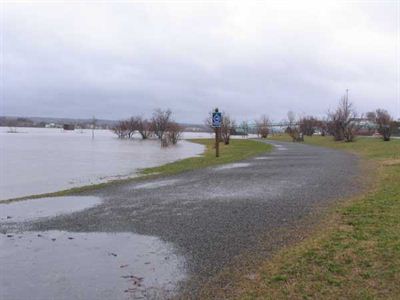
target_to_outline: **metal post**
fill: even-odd
[[[220,128],[215,128],[215,145],[216,153],[216,157],[219,157],[219,133],[220,129],[219,131]]]

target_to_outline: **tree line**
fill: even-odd
[[[389,141],[393,131],[400,126],[399,122],[395,122],[391,115],[385,109],[377,109],[364,115],[358,115],[353,104],[349,100],[347,94],[340,99],[337,108],[328,112],[325,118],[320,119],[313,116],[305,116],[297,117],[292,111],[288,111],[287,118],[284,122],[285,126],[285,132],[290,135],[294,142],[300,142],[304,140],[304,136],[311,136],[318,132],[321,136],[331,135],[335,141],[340,141],[351,142],[355,140],[355,136],[360,133],[360,120],[368,120],[373,126],[368,128],[368,135],[376,131],[380,135],[384,141]],[[171,110],[155,109],[150,119],[139,116],[134,116],[124,120],[118,121],[111,129],[120,139],[131,139],[135,133],[139,133],[142,139],[157,138],[163,147],[177,143],[181,137],[184,129],[173,119]],[[230,143],[231,136],[238,134],[245,136],[250,133],[254,133],[261,138],[267,138],[272,131],[272,123],[266,115],[262,115],[259,119],[255,120],[254,127],[249,126],[248,122],[244,121],[238,125],[234,119],[226,112],[222,112],[223,117],[220,130],[220,141],[227,145]],[[211,117],[206,117],[205,124],[210,130],[214,130],[211,122]]]
[[[398,128],[400,124],[394,120],[390,114],[385,109],[377,109],[373,112],[369,112],[365,115],[358,115],[353,104],[349,100],[347,94],[341,98],[335,110],[328,112],[326,118],[321,120],[311,116],[307,116],[296,119],[293,112],[288,112],[288,125],[285,131],[292,137],[293,141],[302,141],[304,136],[304,135],[311,136],[317,131],[323,136],[328,135],[332,136],[335,141],[353,142],[356,135],[361,133],[361,123],[363,120],[374,124],[368,128],[367,134],[371,134],[375,131],[381,136],[384,141],[389,141],[393,131]]]
[[[143,140],[150,138],[156,138],[161,141],[161,146],[165,147],[171,144],[177,144],[183,132],[183,128],[176,122],[172,119],[172,111],[169,109],[164,110],[160,109],[155,109],[151,118],[148,119],[141,116],[133,116],[127,119],[118,121],[111,129],[120,139],[132,139],[135,133],[139,133]]]
[[[362,127],[360,122],[367,121],[372,125],[367,128],[366,134],[372,135],[375,131],[381,136],[384,141],[389,141],[394,130],[399,130],[400,123],[395,121],[391,115],[384,109],[377,109],[364,115],[358,115],[353,104],[349,100],[347,94],[340,99],[337,107],[332,111],[328,111],[326,117],[321,119],[313,116],[306,116],[296,117],[295,113],[291,111],[288,112],[287,119],[282,122],[285,127],[285,132],[290,135],[294,142],[300,142],[304,140],[304,136],[311,136],[317,133],[323,136],[332,136],[335,141],[353,142],[356,135],[361,134]],[[228,113],[223,112],[223,118],[221,126],[221,139],[225,144],[229,144],[230,136],[236,134],[247,135],[254,132],[260,138],[267,138],[272,131],[272,123],[266,115],[262,115],[259,119],[255,120],[253,129],[249,126],[248,122],[244,121],[238,126],[235,120],[230,117]],[[207,117],[205,124],[212,129],[211,119]]]

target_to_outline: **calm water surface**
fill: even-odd
[[[78,186],[103,182],[114,179],[134,176],[139,169],[160,165],[177,160],[201,154],[205,148],[201,145],[183,141],[177,145],[162,149],[158,141],[153,140],[143,141],[139,139],[129,140],[118,140],[110,131],[102,130],[95,130],[95,139],[91,139],[91,130],[64,131],[60,129],[30,128],[18,128],[17,133],[8,133],[8,128],[0,126],[0,200],[36,194],[51,192]],[[186,134],[186,137],[211,137],[208,133]]]
[[[0,299],[18,300],[23,299],[66,299],[170,299],[173,295],[178,284],[186,277],[184,258],[176,254],[173,245],[164,242],[156,237],[140,235],[131,233],[74,233],[62,231],[48,231],[44,232],[27,232],[15,234],[0,235],[0,260],[3,276],[0,276]]]

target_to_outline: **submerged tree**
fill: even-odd
[[[111,129],[111,131],[115,133],[118,137],[119,138],[126,138],[127,136],[128,131],[126,122],[124,121],[118,121]]]
[[[181,126],[177,123],[173,121],[168,124],[168,126],[166,132],[167,139],[169,143],[176,144],[180,138],[183,132],[183,127]]]
[[[153,134],[152,123],[146,119],[144,119],[141,117],[137,117],[136,119],[137,125],[137,129],[142,138],[142,139],[146,139],[150,137]]]
[[[156,136],[161,140],[163,139],[164,134],[168,127],[172,113],[170,109],[165,110],[157,109],[153,112],[152,120],[151,118],[152,128]]]

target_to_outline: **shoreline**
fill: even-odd
[[[248,156],[244,155],[238,157],[231,160],[225,160],[222,158],[218,160],[211,161],[203,166],[197,166],[195,165],[191,168],[186,166],[182,168],[181,165],[194,159],[199,158],[205,158],[209,153],[214,151],[210,147],[213,143],[213,139],[207,139],[197,138],[195,139],[184,139],[184,141],[200,144],[206,147],[201,155],[195,156],[178,160],[158,166],[139,169],[136,175],[121,179],[115,179],[104,182],[74,187],[53,192],[43,193],[11,198],[2,200],[0,200],[0,204],[6,204],[18,201],[31,200],[42,198],[65,196],[73,195],[96,190],[110,186],[139,181],[147,179],[153,179],[197,169],[236,161],[248,158],[263,152],[257,152]],[[247,139],[245,140],[237,140],[242,142],[257,143],[261,144],[265,146],[262,142],[254,140]],[[272,146],[266,146],[265,151],[272,151]],[[236,142],[231,141],[234,145]]]

